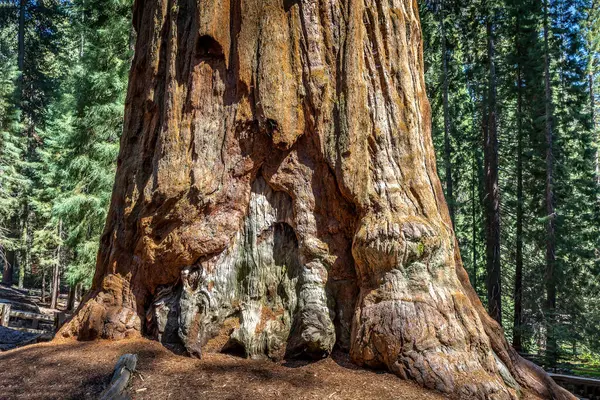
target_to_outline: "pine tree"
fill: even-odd
[[[67,268],[68,280],[72,287],[83,281],[88,286],[94,270],[97,251],[111,196],[122,125],[126,87],[131,57],[131,31],[130,22],[132,1],[126,0],[117,0],[108,3],[104,1],[76,1],[73,8],[74,28],[73,36],[78,37],[80,46],[79,67],[75,69],[71,88],[73,95],[73,125],[64,138],[61,150],[67,171],[65,195],[55,206],[55,214],[64,222],[67,232],[66,243],[73,253]]]
[[[487,114],[484,118],[484,144],[486,227],[486,258],[487,272],[486,279],[488,306],[488,312],[498,323],[502,324],[502,304],[500,248],[500,204],[498,147],[497,92],[496,59],[496,32],[496,9],[488,6],[488,13],[486,17],[488,78],[487,86],[488,94],[486,105]]]
[[[494,96],[490,91],[489,38],[495,39],[496,121],[498,128],[498,149],[501,228],[500,285],[514,289],[502,292],[503,323],[516,348],[526,351],[547,351],[551,364],[569,349],[584,345],[593,346],[589,338],[597,319],[590,304],[594,301],[598,279],[598,198],[595,114],[596,73],[598,6],[589,1],[548,1],[547,26],[548,50],[544,38],[544,2],[505,0],[497,2],[476,1],[454,7],[450,0],[443,3],[448,15],[444,30],[450,52],[448,73],[450,89],[448,101],[449,119],[461,127],[450,138],[469,138],[467,149],[452,141],[452,179],[456,194],[455,227],[464,259],[470,260],[468,268],[472,282],[481,295],[483,278],[498,282],[498,275],[490,279],[489,272],[478,269],[478,261],[485,242],[481,234],[485,213],[481,207],[490,204],[489,188],[484,192],[480,150],[483,146],[481,131],[488,132],[490,110],[487,106]],[[440,2],[422,3],[421,9],[424,32],[428,90],[433,110],[433,131],[440,172],[444,175],[447,156],[444,134],[442,75],[443,67],[442,31],[435,13]],[[469,95],[461,99],[454,96],[459,81],[465,82]],[[549,147],[547,122],[552,123],[552,146]],[[497,11],[494,20],[487,20],[490,8]],[[551,118],[547,117],[546,104],[551,104]],[[544,257],[544,247],[556,256]],[[549,55],[548,74],[546,70],[545,54]],[[455,70],[464,73],[464,79],[454,74]],[[470,119],[462,110],[471,110]],[[556,337],[556,345],[546,339]],[[553,185],[545,185],[551,176]],[[545,192],[554,199],[550,203]],[[570,282],[557,286],[554,282]],[[489,304],[487,296],[481,300]]]
[[[17,105],[17,81],[19,75],[17,65],[17,54],[15,50],[14,29],[16,25],[16,7],[5,6],[0,9],[0,59],[0,263],[3,274],[2,282],[11,285],[13,277],[14,251],[18,246],[18,242],[11,225],[15,218],[18,207],[18,199],[27,183],[22,174],[22,166],[21,159],[24,147],[24,143],[20,134],[19,111]]]

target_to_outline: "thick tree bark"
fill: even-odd
[[[492,16],[488,16],[486,24],[487,30],[489,78],[488,84],[487,123],[485,133],[484,153],[485,175],[485,204],[486,226],[486,258],[487,270],[486,280],[488,307],[488,312],[498,323],[502,324],[501,289],[500,237],[500,198],[498,176],[498,140],[496,110],[496,83],[494,29]]]
[[[463,269],[435,166],[429,104],[425,95],[421,34],[416,2],[406,0],[366,1],[191,0],[175,4],[168,0],[136,0],[134,22],[138,35],[131,75],[116,183],[92,289],[75,316],[60,332],[86,339],[101,337],[116,339],[149,334],[164,342],[180,342],[192,356],[211,349],[243,351],[247,356],[290,357],[299,355],[323,357],[337,344],[359,365],[387,368],[401,377],[462,398],[516,398],[521,389],[530,389],[544,397],[572,398],[539,369],[518,357],[506,341],[501,328],[487,316]]]

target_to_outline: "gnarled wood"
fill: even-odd
[[[114,400],[129,399],[130,397],[125,392],[126,389],[136,368],[137,362],[137,355],[133,354],[124,354],[119,359],[115,366],[111,380],[109,385],[101,395],[100,400]]]
[[[194,356],[209,348],[242,350],[247,356],[325,356],[338,344],[359,365],[387,368],[402,377],[462,398],[516,398],[524,387],[546,397],[571,398],[542,372],[518,357],[506,342],[501,329],[487,315],[469,283],[461,263],[436,169],[430,130],[430,110],[424,89],[421,33],[416,2],[405,0],[244,0],[136,0],[134,23],[139,36],[132,68],[116,183],[91,294],[61,333],[85,339],[100,337],[116,339],[150,333],[165,343],[180,343]]]

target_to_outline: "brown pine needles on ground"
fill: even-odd
[[[346,355],[336,353],[333,357],[310,363],[299,361],[279,362],[248,360],[224,354],[208,354],[201,360],[175,355],[156,342],[144,339],[113,342],[109,341],[83,342],[61,340],[28,346],[0,354],[0,399],[95,399],[108,384],[114,365],[123,353],[135,353],[139,356],[137,371],[127,390],[134,399],[209,399],[213,400],[272,399],[284,400],[301,399],[369,399],[440,400],[445,396],[423,389],[413,382],[402,380],[392,374],[361,369],[350,363]]]

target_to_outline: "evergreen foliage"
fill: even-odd
[[[11,22],[15,20],[16,14],[13,9],[0,9],[0,60],[0,259],[4,260],[7,255],[7,251],[14,251],[17,243],[11,230],[18,207],[18,199],[27,183],[22,173],[22,159],[24,148],[24,142],[20,134],[21,126],[19,122],[19,110],[17,106],[17,82],[18,76],[16,42],[16,38],[13,33]]]
[[[20,1],[6,5],[7,16],[3,16],[0,40],[0,56],[11,62],[1,64],[3,69],[0,96],[1,133],[0,164],[7,173],[0,175],[0,220],[7,226],[0,237],[2,247],[15,251],[15,258],[7,261],[19,267],[19,284],[44,285],[45,290],[53,269],[58,268],[64,284],[74,287],[80,283],[89,288],[95,265],[95,259],[111,195],[121,132],[127,79],[132,52],[131,0],[93,1],[25,0],[23,21],[24,40],[22,72],[18,70],[19,49],[16,35],[20,22]]]
[[[546,108],[544,80],[544,2],[537,0],[478,0],[465,4],[451,0],[442,1],[445,5],[440,8],[440,2],[422,2],[421,9],[425,46],[426,79],[433,112],[433,132],[440,173],[444,183],[445,161],[450,156],[455,214],[454,224],[465,265],[474,286],[485,304],[485,239],[483,233],[485,217],[483,159],[482,154],[487,102],[485,21],[492,11],[495,23],[501,210],[501,253],[503,326],[515,345],[525,352],[546,351],[552,337],[557,339],[559,356],[579,355],[590,351],[599,354],[600,320],[600,266],[598,258],[600,243],[597,106],[596,101],[599,46],[599,12],[596,4],[586,0],[548,0],[550,80],[551,98],[554,215],[547,215],[545,191],[546,183]],[[441,110],[443,99],[440,83],[443,79],[440,18],[445,21],[445,32],[451,60],[447,73],[450,87],[450,119],[454,121],[451,136],[452,150],[449,155],[444,146],[444,123]],[[554,219],[556,241],[554,278],[550,283],[556,287],[556,308],[547,307],[548,283],[546,249],[548,219]]]

